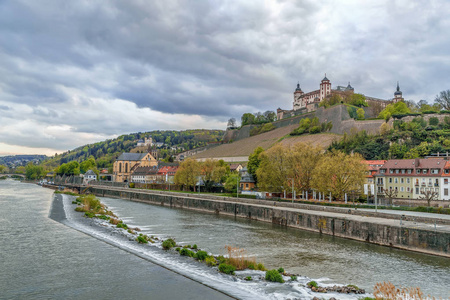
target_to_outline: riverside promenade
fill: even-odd
[[[318,232],[324,234],[413,251],[441,256],[450,257],[450,217],[445,215],[415,212],[384,210],[377,211],[368,209],[346,208],[252,199],[223,197],[207,194],[201,194],[170,192],[101,186],[94,185],[89,187],[88,191],[98,196],[118,198],[131,201],[141,202],[173,208],[180,208],[251,219],[306,230]]]

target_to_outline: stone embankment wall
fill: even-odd
[[[361,216],[346,217],[344,213],[329,212],[331,207],[321,207],[322,211],[308,210],[308,206],[300,206],[294,203],[283,203],[260,200],[246,199],[236,199],[221,197],[212,197],[208,195],[199,195],[117,189],[108,189],[94,186],[90,189],[95,195],[113,197],[165,206],[173,208],[181,208],[252,219],[290,227],[318,232],[329,235],[357,240],[382,245],[437,255],[450,257],[449,247],[450,239],[450,232],[401,226],[401,222],[388,221],[384,222],[374,221],[379,219],[372,219]],[[359,212],[363,215],[369,215],[369,212]],[[346,209],[353,215],[356,211]]]
[[[295,124],[299,124],[300,120],[307,117],[310,118],[317,116],[320,122],[332,122],[333,126],[330,132],[338,134],[350,133],[352,131],[360,131],[364,130],[371,134],[379,133],[380,127],[386,121],[382,120],[367,120],[357,121],[351,118],[347,110],[347,106],[343,105],[337,105],[326,109],[322,107],[319,108],[314,112],[307,113],[284,119],[273,122],[273,125],[277,128],[283,127]],[[224,136],[224,142],[239,140],[250,137],[250,130],[256,125],[247,125],[237,130],[228,130]]]

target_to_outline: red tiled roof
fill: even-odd
[[[427,177],[434,177],[441,176],[443,170],[446,163],[444,159],[400,159],[396,160],[388,160],[379,170],[386,170],[384,174],[382,174],[378,171],[376,174],[377,176],[381,175],[388,176],[411,176],[418,177],[416,176]],[[390,173],[391,168],[393,170],[406,170],[410,169],[413,170],[411,174],[398,172],[400,173]],[[428,171],[425,175],[422,171],[419,175],[416,171],[416,169],[428,169]],[[431,174],[431,169],[438,169],[438,174]]]

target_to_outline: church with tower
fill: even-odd
[[[333,95],[338,95],[343,98],[355,92],[349,81],[347,86],[338,86],[333,90],[330,80],[325,76],[321,81],[318,90],[305,93],[301,88],[299,82],[293,94],[294,101],[293,102],[293,110],[283,110],[280,108],[277,109],[277,118],[278,120],[300,114],[314,111],[318,109],[320,102],[324,100],[324,99]],[[400,90],[399,84],[397,81],[397,88],[394,94],[394,98],[390,100],[386,100],[375,98],[376,97],[365,96],[365,99],[369,106],[377,106],[384,108],[391,103],[396,103],[400,101],[405,101]]]

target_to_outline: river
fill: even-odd
[[[299,230],[289,229],[255,221],[144,204],[119,199],[101,198],[103,202],[131,227],[139,227],[147,234],[164,238],[171,237],[181,244],[196,244],[201,248],[214,254],[225,254],[225,245],[244,248],[248,254],[271,269],[281,267],[290,273],[300,274],[298,281],[282,284],[273,284],[257,279],[262,273],[257,271],[241,272],[236,277],[224,276],[190,259],[181,258],[173,253],[165,252],[154,246],[142,246],[109,233],[107,229],[98,230],[96,226],[83,226],[78,223],[79,213],[74,212],[69,199],[65,200],[67,219],[55,222],[56,217],[48,218],[54,204],[52,191],[30,184],[23,184],[9,180],[0,182],[1,223],[2,273],[0,277],[0,291],[7,291],[8,298],[71,298],[84,299],[89,298],[168,299],[182,297],[186,299],[219,299],[226,296],[214,290],[222,291],[237,298],[247,299],[310,299],[315,295],[302,285],[312,279],[323,285],[342,284],[353,284],[371,291],[375,283],[389,280],[397,286],[419,286],[425,294],[448,299],[450,282],[450,259],[378,246]],[[358,299],[358,296],[334,295],[338,299]],[[256,280],[247,282],[241,279],[246,276],[253,276]]]

